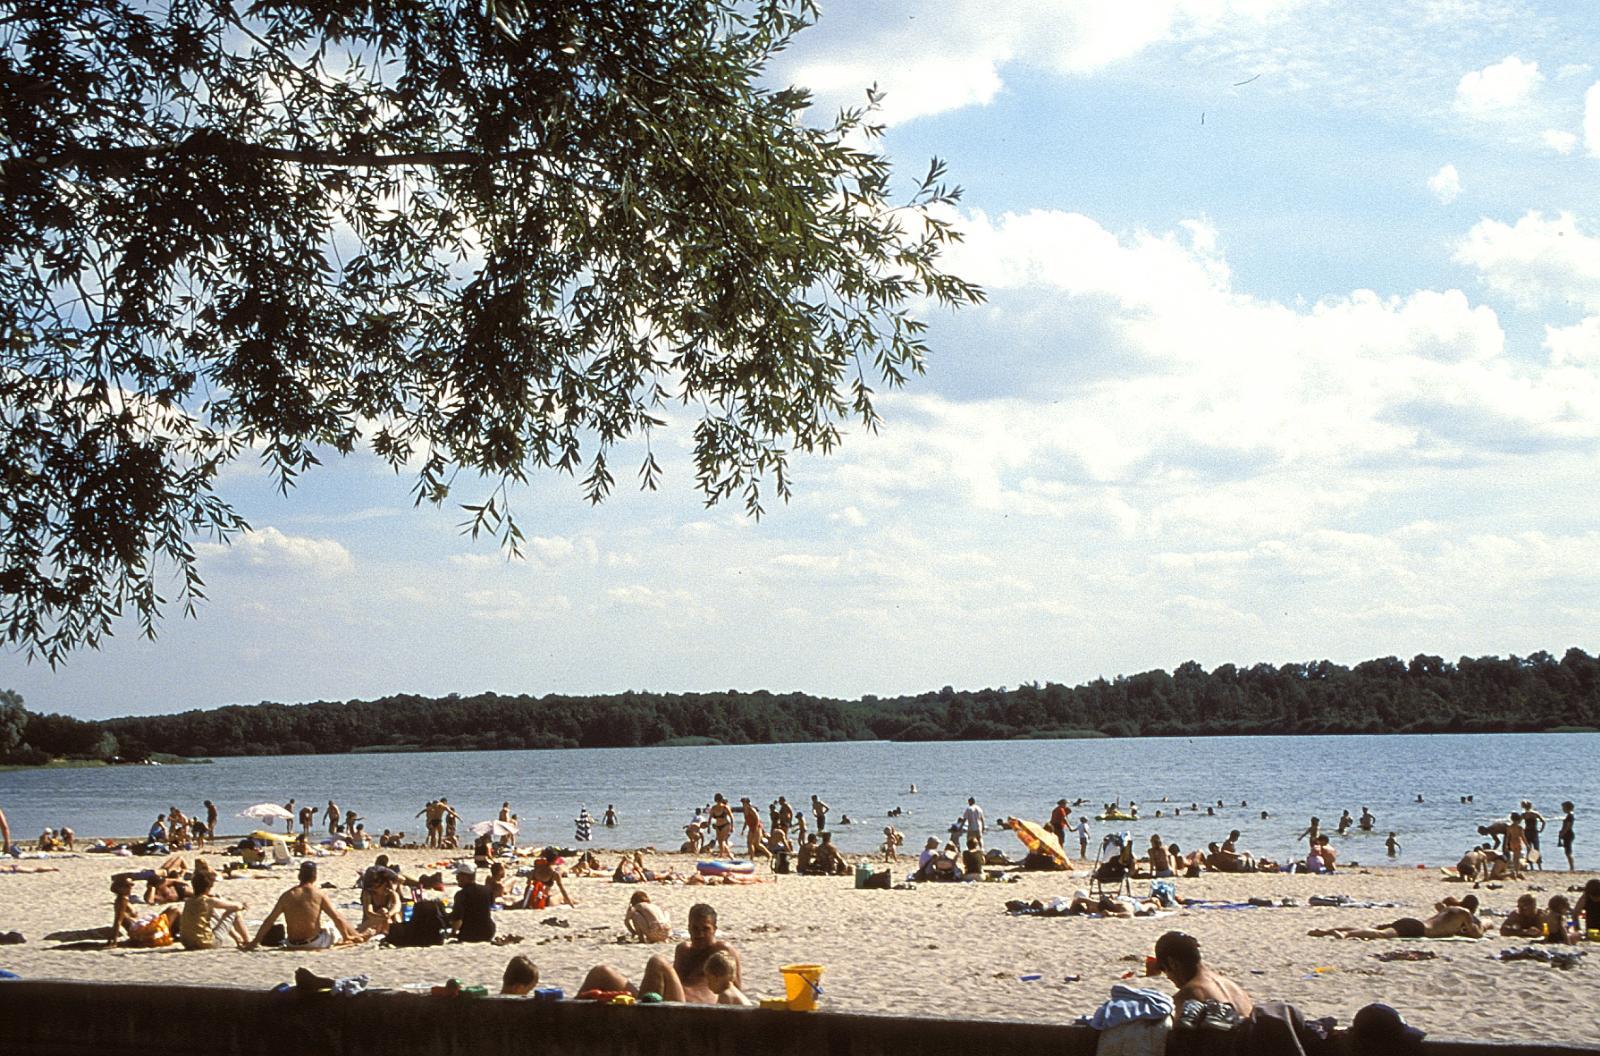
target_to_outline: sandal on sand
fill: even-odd
[[[1226,1031],[1234,1029],[1242,1020],[1234,1004],[1211,1000],[1206,1002],[1197,1025],[1203,1029]]]

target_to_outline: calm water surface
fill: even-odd
[[[1475,827],[1529,799],[1551,820],[1543,845],[1551,865],[1562,799],[1578,804],[1577,857],[1580,868],[1600,869],[1600,734],[1359,736],[899,743],[879,742],[721,747],[431,753],[220,759],[209,765],[0,772],[0,801],[16,837],[32,839],[46,826],[69,825],[82,836],[141,833],[172,803],[191,813],[207,797],[219,804],[226,834],[254,827],[235,815],[249,804],[293,798],[322,808],[330,797],[363,815],[370,832],[390,828],[421,835],[416,813],[430,797],[447,796],[469,822],[493,817],[504,799],[523,818],[523,842],[572,842],[574,815],[584,805],[597,817],[614,803],[623,823],[615,830],[596,829],[599,845],[676,847],[693,810],[720,790],[734,802],[748,794],[762,809],[781,793],[799,809],[815,792],[831,805],[837,841],[849,852],[875,849],[888,810],[899,805],[908,813],[896,821],[912,850],[928,835],[944,833],[971,795],[993,820],[1011,814],[1043,820],[1056,798],[1137,801],[1145,819],[1128,825],[1144,844],[1152,831],[1189,849],[1242,829],[1245,848],[1271,856],[1287,854],[1312,813],[1331,831],[1343,808],[1358,816],[1363,805],[1377,814],[1381,832],[1335,840],[1345,860],[1384,862],[1383,835],[1400,832],[1403,864],[1452,864],[1476,836]],[[1150,814],[1182,805],[1183,816],[1152,819]],[[1220,800],[1228,805],[1207,817],[1203,808]],[[1091,821],[1095,840],[1110,827]],[[856,824],[836,824],[847,813]]]

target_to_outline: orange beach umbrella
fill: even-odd
[[[1043,854],[1053,859],[1065,868],[1070,870],[1072,866],[1057,837],[1044,827],[1036,823],[1012,817],[1007,819],[1007,824],[1018,837],[1030,853]]]

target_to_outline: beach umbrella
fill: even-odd
[[[481,821],[471,826],[471,831],[476,835],[491,835],[497,838],[516,835],[519,829],[515,824],[494,819]]]
[[[1067,869],[1072,867],[1060,843],[1054,834],[1042,826],[1033,822],[1015,818],[1008,818],[1008,825],[1021,841],[1030,853],[1038,853],[1048,856]]]
[[[264,821],[283,820],[293,820],[295,815],[281,805],[274,803],[260,803],[245,809],[237,816]]]

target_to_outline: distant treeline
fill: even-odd
[[[969,691],[946,688],[914,696],[851,701],[763,691],[689,694],[634,692],[603,696],[393,696],[376,700],[288,705],[272,703],[94,722],[24,712],[15,694],[7,695],[25,719],[11,741],[36,755],[103,755],[139,758],[155,751],[192,756],[266,755],[391,750],[453,750],[647,746],[688,743],[739,744],[880,739],[911,741],[1062,737],[1533,731],[1600,727],[1600,661],[1573,647],[1559,660],[1542,651],[1526,658],[1382,658],[1347,667],[1325,661],[1240,668],[1228,663],[1208,672],[1196,663],[1070,687],[1054,683]],[[4,700],[0,696],[0,756],[6,753]]]

